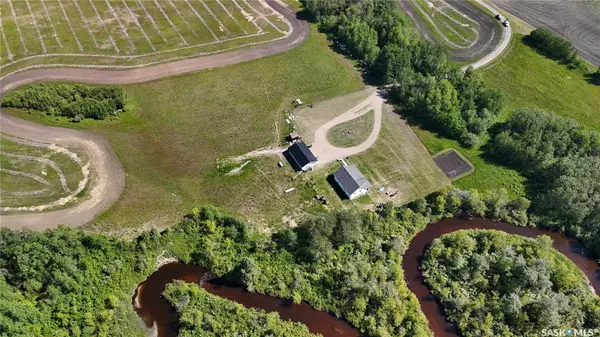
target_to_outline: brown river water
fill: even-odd
[[[132,300],[136,311],[148,327],[157,327],[157,337],[176,337],[178,332],[177,323],[179,318],[173,307],[161,295],[168,283],[178,280],[200,284],[208,292],[239,303],[247,307],[263,309],[268,312],[277,311],[282,319],[304,323],[312,333],[319,333],[326,337],[357,337],[361,334],[346,322],[326,312],[316,310],[305,303],[297,305],[288,300],[276,298],[271,296],[247,292],[241,287],[211,277],[207,270],[199,267],[173,262],[161,267],[138,286]],[[600,268],[594,259],[585,254],[582,244],[576,240],[570,239],[557,232],[542,229],[517,227],[509,224],[483,219],[447,219],[427,226],[425,230],[416,235],[412,241],[404,257],[403,266],[408,287],[417,297],[433,331],[437,337],[452,337],[459,336],[452,326],[446,321],[441,305],[430,292],[421,275],[419,268],[423,254],[431,241],[444,234],[464,229],[495,229],[528,237],[535,237],[542,234],[550,236],[554,241],[554,247],[569,258],[585,273],[596,292],[600,291]]]

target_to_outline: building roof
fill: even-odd
[[[301,168],[310,163],[317,162],[317,159],[304,142],[300,141],[290,146],[288,150],[290,154],[296,162]]]
[[[368,189],[371,185],[354,164],[349,166],[344,166],[339,169],[334,173],[334,177],[340,186],[349,196],[353,193],[359,189],[363,188]]]

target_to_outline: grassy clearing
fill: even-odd
[[[47,148],[42,148],[20,144],[5,138],[0,138],[0,148],[2,152],[10,155],[0,154],[0,166],[3,170],[0,175],[0,189],[2,193],[0,197],[0,206],[7,207],[37,206],[53,202],[71,194],[63,189],[58,172],[48,165],[35,161],[11,157],[10,154],[26,155],[38,158],[45,158],[54,162],[60,169],[66,180],[67,186],[72,191],[76,190],[83,177],[82,169],[78,164],[65,154],[56,152]],[[47,182],[47,185],[33,178],[8,172],[4,170],[15,171],[32,174]],[[16,193],[42,191],[44,193],[33,195],[13,195]]]
[[[413,129],[427,149],[432,155],[449,148],[453,148],[459,151],[474,167],[474,172],[468,175],[453,181],[453,185],[463,189],[476,189],[482,192],[503,189],[507,190],[510,197],[525,196],[525,188],[524,184],[525,180],[517,171],[493,164],[487,161],[482,158],[483,151],[479,149],[470,149],[462,147],[458,142],[441,137],[436,134],[416,126],[412,126]]]
[[[199,53],[214,52],[271,40],[282,36],[289,26],[271,10],[254,1],[240,2],[242,10],[254,18],[247,16],[231,1],[152,1],[127,0],[89,1],[53,1],[29,0],[33,15],[29,12],[26,1],[9,0],[0,2],[0,11],[2,15],[2,26],[8,41],[0,41],[0,69],[4,75],[29,66],[44,64],[136,65],[163,61],[177,57],[190,57]],[[263,13],[265,18],[259,18],[257,13]],[[134,55],[138,57],[132,59],[123,57]],[[11,4],[16,14],[13,18]],[[78,54],[66,56],[60,54]],[[109,56],[122,57],[117,59]]]
[[[337,125],[331,128],[328,132],[327,137],[330,143],[335,146],[344,148],[358,145],[365,141],[372,132],[374,124],[374,110],[371,110],[363,115],[354,119]]]
[[[555,112],[560,115],[574,119],[588,128],[600,130],[600,87],[586,82],[586,72],[582,69],[571,69],[539,54],[522,42],[522,37],[520,37],[509,54],[499,63],[493,67],[483,72],[487,84],[500,89],[504,92],[507,104],[504,114],[504,118],[508,117],[515,108],[524,107],[539,108]]]
[[[319,126],[331,120],[352,108],[368,97],[373,92],[374,88],[369,88],[365,90],[337,97],[315,104],[313,108],[304,108],[296,111],[294,115],[295,117],[295,126],[297,131],[303,138],[305,142],[309,144],[313,142],[315,132]]]
[[[96,220],[96,228],[104,230],[138,227],[142,225],[170,225],[195,206],[206,204],[222,206],[258,223],[279,222],[288,210],[303,205],[298,193],[283,194],[283,190],[293,186],[290,179],[295,175],[290,168],[282,169],[277,167],[278,158],[264,158],[254,161],[243,169],[241,175],[227,176],[217,170],[217,161],[267,146],[279,145],[285,120],[281,109],[289,108],[292,98],[301,97],[304,102],[314,102],[364,89],[359,73],[341,56],[332,52],[325,37],[314,29],[305,43],[289,52],[235,65],[124,87],[130,100],[129,111],[113,121],[84,121],[76,125],[64,120],[44,117],[39,114],[14,113],[21,117],[48,124],[93,130],[102,134],[111,142],[128,175],[126,187],[119,201],[108,211]]]

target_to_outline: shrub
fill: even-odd
[[[78,122],[85,118],[90,118],[100,120],[115,116],[125,109],[126,101],[126,96],[123,89],[115,86],[106,86],[92,87],[85,85],[78,84],[74,85],[60,84],[34,84],[14,92],[7,95],[2,103],[2,107],[10,107],[14,108],[35,110],[44,112],[48,115],[54,115],[68,117],[72,118],[72,122]]]
[[[566,64],[577,64],[577,53],[573,47],[571,42],[567,40],[554,35],[549,29],[543,28],[537,28],[526,37],[525,41],[540,53],[550,58]]]

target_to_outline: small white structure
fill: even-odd
[[[359,197],[368,193],[371,185],[354,164],[349,166],[344,166],[335,172],[333,176],[335,181],[339,186],[347,197],[351,200],[355,199]]]
[[[298,105],[302,105],[303,103],[299,98],[295,100],[295,103]]]

